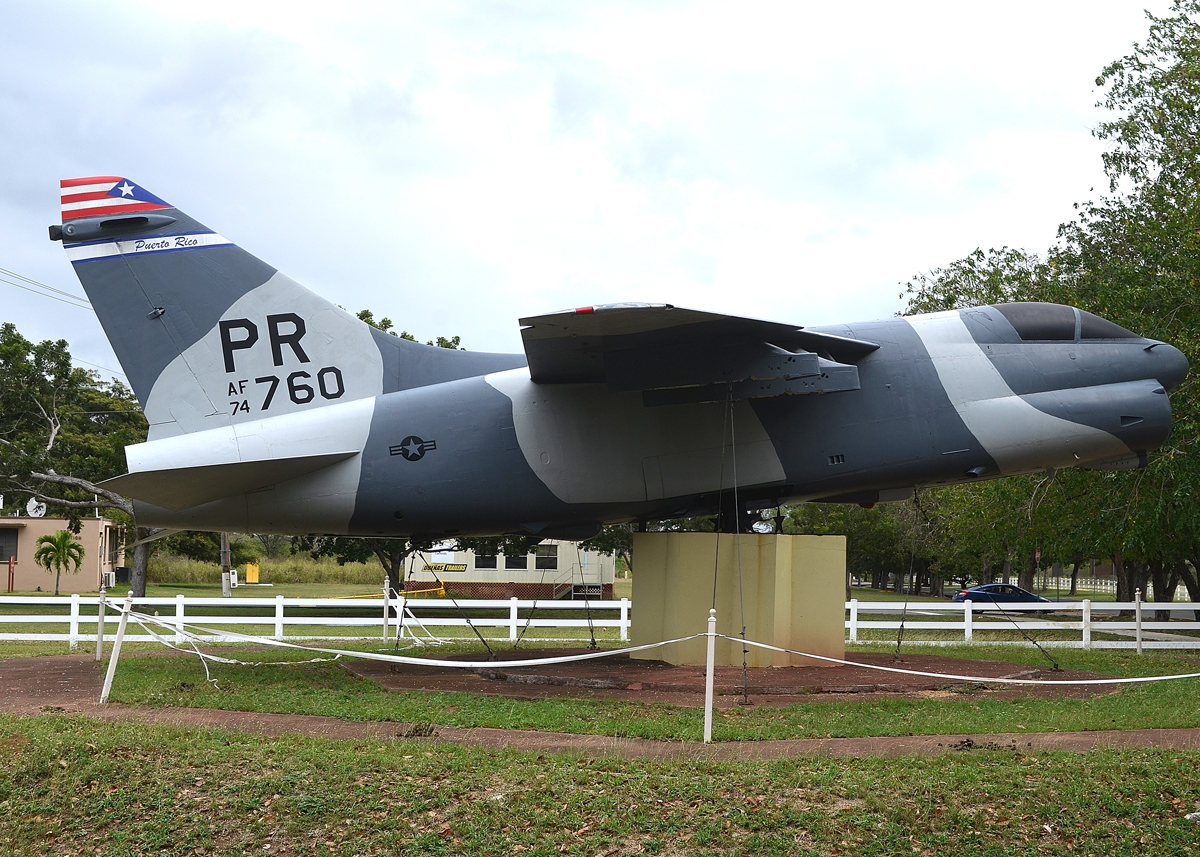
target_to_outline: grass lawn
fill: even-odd
[[[348,673],[337,662],[278,666],[210,665],[216,685],[207,682],[197,658],[182,655],[146,657],[134,652],[120,663],[112,693],[114,702],[337,716],[350,720],[420,722],[466,727],[483,726],[678,740],[700,740],[702,729],[702,711],[665,705],[609,700],[512,700],[466,693],[389,693]],[[1036,698],[998,699],[986,691],[964,686],[959,692],[915,698],[848,698],[800,703],[781,708],[737,708],[717,713],[713,739],[723,741],[816,737],[1121,729],[1160,727],[1200,727],[1200,681],[1189,679],[1127,687],[1087,699]],[[1118,651],[1059,650],[1054,653],[1065,668],[1122,676],[1199,672],[1200,654],[1158,651],[1144,656]],[[1048,666],[1040,653],[1023,647],[979,645],[938,650],[941,654]],[[301,660],[305,653],[272,650],[235,655],[243,660]],[[434,656],[456,651],[482,651],[477,644],[460,644],[432,649]]]
[[[118,725],[50,714],[29,718],[0,717],[0,855],[185,855],[531,854],[893,855],[1182,854],[1199,852],[1200,830],[1182,817],[1200,809],[1200,752],[1105,750],[1084,755],[981,750],[932,757],[844,760],[809,758],[766,762],[636,761],[489,750],[426,742],[259,737],[234,731]],[[113,697],[124,702],[334,715],[353,720],[392,720],[699,740],[700,711],[626,702],[498,699],[471,694],[387,693],[332,663],[256,667],[215,665],[218,688],[208,683],[194,657],[144,654],[157,648],[138,644],[119,665]],[[717,716],[716,740],[1200,725],[1200,687],[1195,680],[1133,688],[1088,700],[994,699],[968,688],[950,698],[799,704],[783,709],[736,709]],[[1065,667],[1127,676],[1200,670],[1198,653],[1085,651],[1055,651]],[[1036,649],[977,645],[938,650],[945,655],[1044,664]],[[0,643],[0,657],[61,651],[61,645]],[[303,654],[271,650],[261,655],[272,660],[301,659]],[[472,648],[461,645],[433,650],[438,654]],[[229,653],[247,660],[258,655],[239,650]]]
[[[1197,828],[1182,817],[1200,807],[1200,755],[1147,750],[1100,751],[1082,755],[979,750],[935,757],[849,760],[802,759],[751,763],[623,761],[465,748],[424,742],[340,741],[296,737],[270,739],[224,730],[192,730],[108,724],[54,715],[23,719],[0,717],[0,853],[28,855],[306,855],[625,855],[886,855],[1187,854],[1197,849]]]

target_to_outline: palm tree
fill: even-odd
[[[37,548],[33,559],[36,564],[48,571],[52,570],[56,573],[55,595],[59,595],[59,579],[64,567],[71,573],[76,573],[82,562],[85,552],[83,545],[74,540],[73,534],[66,530],[60,530],[54,534],[41,536],[36,540]]]

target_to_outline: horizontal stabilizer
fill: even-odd
[[[179,511],[223,498],[258,490],[314,472],[358,454],[356,450],[315,455],[133,472],[102,482],[103,486],[122,495],[172,511]]]

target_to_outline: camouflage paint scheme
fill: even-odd
[[[723,512],[727,524],[754,510],[807,499],[871,504],[906,498],[914,488],[1068,467],[1140,467],[1169,434],[1171,413],[1168,395],[1189,371],[1182,352],[1073,308],[1049,304],[1012,304],[812,329],[646,303],[588,307],[520,320],[527,354],[488,354],[429,347],[387,335],[316,295],[164,201],[124,178],[108,176],[63,181],[63,225],[50,228],[65,250],[151,423],[148,442],[126,448],[130,473],[107,483],[135,500],[140,525],[218,531],[384,535],[530,534],[561,538],[585,538],[605,523]]]

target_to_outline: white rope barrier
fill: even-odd
[[[1076,685],[1101,685],[1146,683],[1179,679],[1200,678],[1200,672],[1170,675],[1101,679],[1055,680],[1025,679],[994,677],[994,678],[922,671],[851,661],[792,650],[748,640],[747,645],[769,650],[837,664],[894,673],[956,680],[984,684],[1053,685],[1059,686]],[[741,638],[720,634],[716,636],[735,642],[741,642]]]
[[[206,674],[206,680],[219,690],[219,686],[216,679],[212,677],[208,665],[209,661],[230,665],[253,666],[285,666],[297,664],[332,662],[341,658],[341,654],[331,657],[320,657],[299,661],[265,662],[261,661],[249,662],[202,652],[198,645],[204,641],[198,636],[186,631],[181,632],[191,648],[186,649],[173,643],[169,638],[157,632],[142,620],[144,614],[132,614],[130,618],[150,636],[168,648],[187,654],[194,654],[199,657]],[[172,629],[175,633],[179,633],[174,623],[159,621],[155,623]]]
[[[556,665],[644,651],[705,637],[707,642],[707,661],[705,695],[704,743],[711,743],[715,641],[719,638],[762,649],[844,666],[864,668],[884,672],[974,683],[1034,686],[1090,686],[1140,684],[1164,681],[1200,678],[1200,672],[1159,676],[1095,679],[1051,680],[972,676],[952,673],[939,673],[859,662],[802,652],[716,632],[716,611],[710,609],[708,631],[671,640],[612,650],[590,652],[576,655],[506,661],[465,661],[412,657],[401,655],[306,646],[275,639],[258,637],[231,631],[221,631],[189,623],[169,622],[154,616],[132,612],[131,599],[127,597],[123,606],[121,619],[100,702],[106,702],[114,673],[127,620],[132,619],[158,641],[177,651],[187,652],[147,626],[155,625],[172,630],[172,634],[186,637],[194,654],[200,657],[209,681],[217,686],[208,669],[208,661],[249,666],[321,662],[346,657],[410,665],[463,669],[493,668],[498,663],[510,668]],[[313,658],[307,661],[267,662],[247,662],[205,653],[199,650],[200,633],[259,645],[332,655],[334,658]]]
[[[387,662],[412,665],[470,669],[493,668],[499,663],[512,668],[552,665],[601,658],[647,650],[706,636],[702,633],[665,641],[618,649],[597,651],[578,655],[518,660],[490,661],[463,661],[402,656],[380,653],[306,646],[268,638],[257,637],[232,631],[222,631],[185,623],[183,629],[191,628],[200,633],[224,637],[228,639],[268,646]],[[169,622],[149,615],[131,612],[129,616],[140,624],[148,622],[170,628],[173,633],[178,633],[181,627],[174,621]]]

